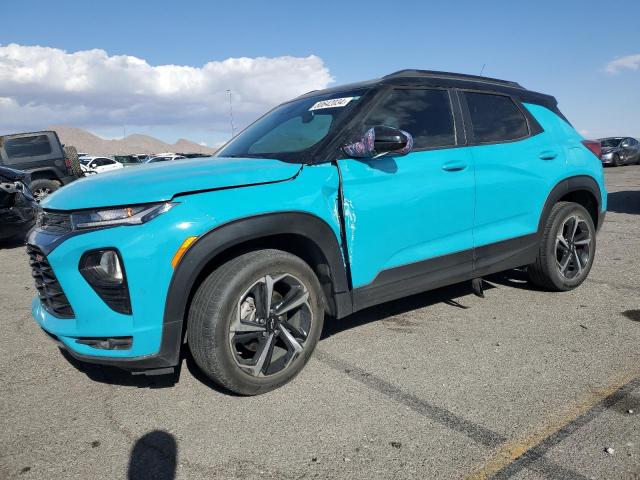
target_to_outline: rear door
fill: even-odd
[[[468,151],[461,147],[464,141],[459,112],[448,89],[390,89],[364,119],[361,134],[369,127],[380,125],[395,127],[409,132],[414,137],[414,149],[405,156],[386,155],[379,158],[338,160],[342,178],[346,232],[353,287],[366,287],[364,296],[353,296],[357,308],[396,297],[402,291],[402,296],[433,287],[436,283],[467,276],[471,273],[474,182],[473,166]]]
[[[462,95],[468,130],[467,134],[473,146],[470,149],[474,161],[476,176],[476,201],[474,231],[474,242],[476,249],[476,269],[480,270],[484,267],[509,258],[530,247],[534,243],[541,211],[549,193],[565,170],[566,154],[562,146],[558,146],[551,135],[543,130],[533,117],[517,99],[505,94],[470,91],[464,91]],[[497,248],[487,247],[497,244]]]

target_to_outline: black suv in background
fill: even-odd
[[[8,167],[17,170],[28,172],[31,178],[29,188],[38,202],[54,191],[83,175],[79,165],[77,152],[74,147],[63,147],[55,131],[41,131],[37,132],[15,134],[0,136],[0,166]]]

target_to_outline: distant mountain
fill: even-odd
[[[75,146],[78,151],[94,155],[134,154],[139,153],[147,154],[167,152],[182,153],[214,153],[216,149],[200,145],[189,140],[180,139],[174,144],[169,144],[147,135],[133,134],[119,140],[109,140],[103,139],[83,129],[59,125],[47,127],[48,129],[56,131],[62,144]]]

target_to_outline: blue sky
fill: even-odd
[[[420,68],[478,74],[485,63],[484,75],[518,81],[528,88],[555,95],[563,112],[585,136],[640,135],[640,2],[630,0],[602,2],[586,1],[491,2],[355,1],[296,2],[290,1],[111,1],[94,2],[3,0],[0,6],[0,45],[42,46],[73,52],[102,48],[110,56],[126,55],[140,58],[152,66],[167,65],[202,67],[205,63],[239,57],[319,57],[323,66],[311,66],[309,75],[319,78],[328,71],[333,85],[371,78],[404,68]],[[126,133],[147,132],[173,142],[180,136],[213,144],[226,138],[227,111],[221,108],[211,117],[186,115],[183,123],[179,114],[157,112],[168,120],[158,122],[138,117],[104,115],[105,109],[121,107],[102,105],[93,119],[87,106],[84,114],[76,116],[78,125],[108,137],[122,136],[122,124],[128,124]],[[82,107],[72,97],[46,99],[42,93],[35,102],[50,102],[47,115],[25,113],[25,102],[30,102],[28,87],[13,87],[17,93],[10,113],[21,118],[17,128],[42,118],[65,121],[62,110]],[[293,86],[273,96],[263,93],[259,100],[252,99],[250,89],[237,94],[247,102],[239,105],[237,122],[242,126],[287,94],[296,94]],[[217,83],[218,94],[210,103],[223,104],[225,84]],[[606,72],[607,64],[621,57],[625,66]],[[303,68],[296,64],[281,69],[284,75]],[[227,88],[234,89],[239,77],[229,76]],[[314,79],[308,76],[298,82],[305,86]],[[0,120],[1,130],[14,125]],[[116,81],[111,77],[105,77],[104,84]],[[95,94],[104,96],[107,88]],[[93,105],[90,98],[81,101]]]

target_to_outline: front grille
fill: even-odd
[[[30,258],[29,262],[32,269],[32,275],[35,281],[35,285],[38,292],[41,303],[48,312],[59,318],[73,318],[74,314],[73,310],[56,277],[44,253],[38,247],[31,245],[27,245],[27,252]]]
[[[71,218],[70,214],[64,213],[58,213],[44,210],[39,213],[38,220],[38,226],[42,229],[53,233],[62,234],[72,231]]]

